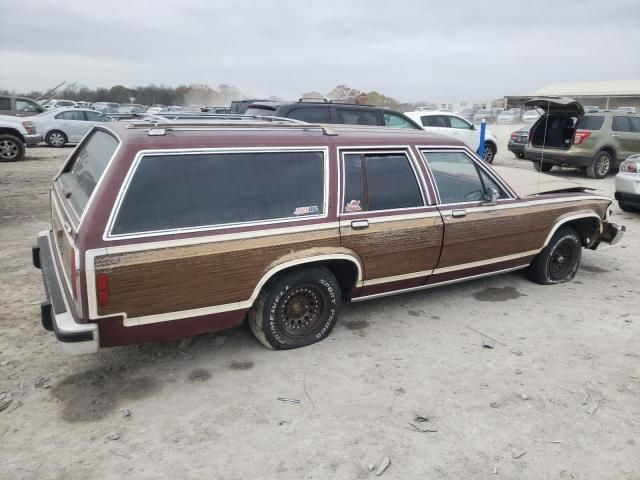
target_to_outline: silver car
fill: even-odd
[[[111,119],[99,112],[90,109],[70,108],[62,108],[43,113],[32,118],[38,132],[42,134],[44,141],[49,145],[53,147],[62,147],[69,143],[75,144],[79,142],[90,129],[94,126],[102,123],[111,121]]]
[[[640,154],[636,154],[630,156],[620,164],[619,171],[615,178],[615,197],[618,202],[620,208],[624,211],[640,211]]]

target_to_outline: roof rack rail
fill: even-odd
[[[167,130],[210,130],[218,128],[226,128],[269,129],[278,128],[302,130],[320,129],[324,135],[336,137],[337,133],[327,125],[310,123],[297,120],[277,117],[265,117],[255,116],[257,121],[238,120],[224,121],[224,119],[217,119],[211,122],[201,121],[190,122],[186,121],[139,122],[127,124],[126,129],[147,129],[148,136],[158,136],[165,135]],[[253,116],[244,116],[253,120]]]

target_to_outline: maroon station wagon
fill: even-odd
[[[52,229],[40,233],[32,254],[35,266],[42,269],[47,299],[41,307],[42,324],[54,333],[66,351],[76,354],[95,352],[101,347],[183,338],[233,327],[247,318],[256,337],[269,348],[285,349],[307,345],[326,338],[336,323],[341,304],[434,287],[525,268],[532,280],[544,284],[570,281],[578,270],[582,248],[596,249],[601,243],[617,243],[625,229],[610,222],[610,199],[575,187],[541,181],[542,191],[535,192],[520,180],[511,185],[462,144],[446,137],[406,129],[257,121],[96,126],[81,142],[55,177],[51,191]]]

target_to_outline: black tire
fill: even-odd
[[[496,147],[490,142],[485,142],[484,147],[484,152],[483,157],[486,162],[490,164],[492,164],[495,158],[496,151]]]
[[[514,153],[515,157],[518,159],[524,159],[525,157],[526,156],[522,153]]]
[[[599,151],[596,155],[592,163],[587,166],[586,170],[588,177],[596,179],[602,179],[606,177],[610,172],[612,168],[613,163],[613,159],[610,153],[606,151]]]
[[[56,148],[60,148],[65,146],[68,141],[68,139],[64,132],[57,130],[49,131],[45,137],[45,142],[50,146]]]
[[[248,315],[249,324],[253,333],[259,341],[269,348],[276,349],[289,349],[303,347],[320,341],[327,337],[337,322],[339,312],[342,302],[340,287],[334,275],[327,268],[317,267],[310,267],[290,271],[278,276],[267,283]]]
[[[553,164],[546,163],[542,163],[538,161],[534,161],[533,164],[534,168],[538,171],[545,172],[549,172],[553,168]]]
[[[25,157],[25,144],[18,137],[8,134],[0,134],[0,161],[5,162],[9,162],[18,161]]]
[[[627,212],[635,212],[637,209],[634,207],[626,203],[619,201],[618,202],[619,208],[624,211]]]
[[[561,227],[554,235],[549,243],[536,257],[528,270],[529,279],[535,282],[543,285],[568,282],[574,278],[578,270],[580,263],[582,251],[582,242],[577,232],[572,227]]]

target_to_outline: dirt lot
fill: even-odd
[[[0,479],[246,479],[250,478],[321,479],[375,478],[368,466],[388,456],[391,463],[381,479],[640,479],[640,214],[623,213],[615,206],[614,218],[630,230],[619,247],[584,254],[582,267],[575,281],[561,286],[538,286],[516,273],[346,307],[330,339],[308,348],[284,352],[266,351],[245,328],[194,339],[188,346],[173,343],[117,348],[86,357],[67,357],[61,353],[53,335],[41,329],[38,304],[44,298],[40,273],[31,266],[30,248],[38,231],[49,227],[48,182],[70,149],[34,148],[24,162],[0,165],[0,267],[3,279],[0,294],[0,391],[14,400],[0,415]],[[613,195],[613,176],[601,181],[587,180],[573,170],[553,171],[554,175],[580,180]],[[495,164],[531,169],[529,162],[516,161],[502,144]],[[504,144],[513,127],[494,127]],[[485,334],[495,339],[495,349],[482,348]]]

